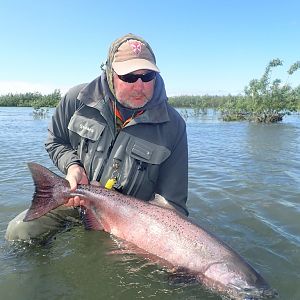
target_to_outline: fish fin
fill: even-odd
[[[183,286],[190,285],[199,284],[199,282],[197,278],[194,274],[191,274],[186,270],[182,268],[174,268],[174,269],[169,271],[171,271],[171,274],[168,275],[168,281],[170,285],[176,286],[181,285],[179,286],[185,285]]]
[[[154,199],[149,201],[149,203],[157,206],[170,209],[175,210],[176,210],[174,206],[173,206],[162,196],[158,194],[155,194],[154,197]]]
[[[100,223],[96,213],[93,209],[89,209],[85,207],[80,207],[80,216],[82,220],[85,227],[85,229],[90,230],[104,230],[104,229],[101,223]]]
[[[61,177],[44,167],[36,163],[32,162],[28,164],[35,186],[35,190],[31,204],[31,205],[26,214],[24,220],[25,222],[33,220],[38,218],[66,202],[67,197],[63,196],[65,192],[69,189],[69,185],[68,181]]]

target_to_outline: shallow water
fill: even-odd
[[[300,245],[300,116],[288,116],[283,123],[266,125],[237,122],[227,123],[219,121],[217,115],[212,113],[199,119],[187,118],[187,125],[189,148],[189,200],[188,205],[191,217],[225,241],[240,253],[280,294],[279,299],[300,299]],[[4,239],[7,222],[29,205],[33,191],[32,179],[26,166],[27,162],[34,161],[42,164],[56,172],[43,146],[47,131],[47,125],[50,119],[33,119],[31,108],[0,108],[0,266],[0,291],[1,299],[142,299],[146,298],[165,299],[220,299],[220,297],[207,291],[198,285],[188,286],[170,286],[167,271],[132,254],[117,254],[113,251],[119,248],[119,241],[103,232],[89,232],[80,227],[61,233],[49,245],[39,246],[7,243]]]

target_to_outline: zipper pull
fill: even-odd
[[[139,160],[138,163],[138,168],[136,168],[140,171],[144,171],[146,169],[147,165],[148,164],[144,162]]]
[[[84,142],[83,148],[86,153],[88,153],[88,149],[89,139],[86,138],[85,137]]]

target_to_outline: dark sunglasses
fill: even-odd
[[[123,75],[118,75],[119,79],[123,81],[128,83],[132,83],[136,82],[139,78],[144,82],[149,82],[155,78],[156,77],[156,73],[155,71],[151,71],[151,72],[144,74],[133,74],[131,73]]]

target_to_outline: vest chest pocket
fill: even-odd
[[[106,125],[101,123],[96,120],[92,119],[86,117],[75,113],[72,117],[68,125],[68,130],[75,136],[71,140],[72,144],[85,168],[86,171],[91,175],[92,171],[91,166],[95,153],[98,148],[101,149],[103,148],[101,144],[103,142],[101,136],[103,133]]]
[[[97,141],[100,137],[106,125],[101,123],[96,120],[88,118],[84,116],[79,115],[75,113],[72,117],[68,125],[68,129],[76,133],[80,136],[84,138],[86,138],[93,141]]]
[[[148,201],[152,195],[157,180],[160,165],[170,156],[170,150],[166,147],[145,141],[135,137],[136,138],[131,138],[126,147],[126,155],[122,170],[123,184],[123,193],[125,193]]]

